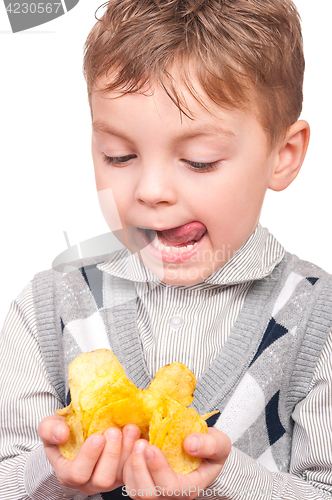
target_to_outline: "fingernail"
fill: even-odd
[[[196,436],[192,436],[190,442],[190,451],[194,453],[197,453],[195,452],[199,451],[201,444],[200,439]]]
[[[107,440],[114,442],[115,442],[119,441],[121,437],[121,433],[116,429],[114,428],[109,428],[105,433]]]
[[[144,450],[145,446],[145,445],[144,441],[137,441],[134,446],[133,452],[134,451],[136,453],[140,453]]]
[[[102,436],[99,436],[97,435],[92,438],[92,445],[96,448],[101,448],[104,444],[104,440]]]
[[[134,429],[131,428],[127,430],[126,434],[128,439],[132,440],[136,440],[138,438],[137,431]]]
[[[62,425],[60,424],[57,424],[53,430],[53,436],[56,441],[60,442],[61,438],[62,429]]]
[[[154,455],[155,457],[154,450],[150,448],[149,449],[148,447],[145,451],[145,456],[147,460],[154,460]]]

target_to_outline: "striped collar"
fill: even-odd
[[[255,231],[244,244],[225,265],[199,283],[188,287],[182,286],[177,286],[180,288],[193,289],[197,288],[201,289],[206,287],[217,286],[227,286],[260,279],[270,274],[274,268],[282,259],[284,255],[284,249],[282,246],[267,229],[262,227],[260,222]],[[152,283],[165,286],[171,286],[165,284],[158,278],[142,263],[126,249],[114,253],[110,259],[103,263],[96,266],[101,270],[112,275],[132,281],[144,283]]]

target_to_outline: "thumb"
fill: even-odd
[[[214,428],[209,428],[207,434],[195,433],[187,436],[184,441],[184,448],[187,453],[192,456],[208,459],[211,462],[223,465],[225,462],[231,450],[231,442],[229,436]]]
[[[54,415],[44,418],[40,423],[38,429],[38,433],[43,442],[44,446],[52,446],[62,444],[68,440],[70,435],[70,431],[68,425],[64,421],[64,417],[58,415]]]

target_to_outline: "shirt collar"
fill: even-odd
[[[227,286],[260,279],[270,274],[274,268],[282,259],[284,255],[284,249],[271,233],[259,223],[256,229],[246,242],[225,265],[199,283],[189,287],[179,286],[179,288],[204,288],[214,286]],[[109,260],[96,266],[101,270],[118,277],[137,282],[168,286],[153,274],[137,257],[130,253],[127,249],[123,249],[112,254]]]

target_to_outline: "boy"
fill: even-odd
[[[78,492],[98,498],[112,498],[116,491],[134,498],[165,496],[182,497],[209,496],[230,499],[263,497],[277,499],[327,498],[332,492],[329,397],[331,386],[332,279],[324,271],[285,252],[279,243],[258,223],[266,189],[283,190],[293,181],[301,168],[309,140],[309,125],[299,118],[302,102],[303,60],[301,34],[297,12],[290,0],[181,0],[112,0],[86,41],[85,67],[93,126],[92,150],[101,207],[113,232],[123,227],[123,240],[129,250],[76,264],[79,269],[65,274],[54,271],[40,273],[14,304],[3,331],[4,396],[2,406],[4,436],[1,469],[1,499],[83,498]],[[186,477],[173,473],[159,450],[139,439],[137,427],[129,425],[122,431],[110,427],[103,436],[92,434],[72,463],[61,456],[57,445],[68,440],[69,430],[61,417],[50,416],[61,403],[64,407],[68,391],[67,366],[80,351],[110,346],[136,384],[144,388],[159,367],[175,360],[183,362],[198,376],[194,405],[201,413],[219,409],[221,413],[208,435],[193,434],[184,440],[187,453],[205,458],[199,469]],[[22,380],[11,392],[11,376],[20,361]],[[38,427],[42,445],[36,434],[37,418],[42,421]]]

